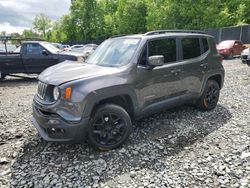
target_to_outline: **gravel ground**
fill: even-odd
[[[215,110],[208,112],[201,112],[190,106],[183,107],[160,113],[135,123],[133,133],[123,147],[107,152],[101,152],[95,151],[86,144],[78,144],[72,145],[47,143],[40,140],[35,130],[30,122],[32,98],[36,91],[37,84],[36,79],[16,79],[10,78],[0,83],[0,187],[132,187],[234,187],[250,187],[250,110],[249,106],[250,100],[250,67],[243,65],[239,60],[223,61],[226,72],[225,85],[221,93],[219,104]]]

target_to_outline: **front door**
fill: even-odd
[[[56,56],[52,54],[42,46],[38,43],[29,43],[24,47],[26,47],[22,56],[23,62],[27,73],[39,73],[41,72],[48,67],[53,65],[57,63],[57,57],[54,57]],[[46,51],[47,53],[47,55],[43,54],[42,51]]]
[[[153,104],[159,103],[180,95],[181,88],[180,74],[182,70],[177,61],[177,51],[176,38],[164,38],[162,39],[155,39],[148,42],[144,49],[142,53],[141,59],[138,65],[137,72],[137,77],[135,86],[137,89],[137,96],[139,100],[139,104],[141,109],[145,108]],[[148,57],[157,55],[164,55],[164,65],[152,68],[148,67],[147,62]]]

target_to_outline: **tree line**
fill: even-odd
[[[249,0],[135,0],[72,0],[69,14],[62,16],[61,19],[51,24],[51,20],[44,15],[40,15],[34,22],[34,30],[25,31],[26,33],[35,35],[37,30],[38,32],[49,41],[59,42],[80,41],[98,39],[104,39],[113,35],[124,34],[144,33],[151,30],[168,29],[196,29],[201,30],[211,28],[216,28],[229,26],[249,24],[250,22],[250,5]]]

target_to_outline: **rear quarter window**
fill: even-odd
[[[186,59],[190,59],[195,58],[201,55],[200,45],[199,38],[184,38],[181,40],[183,53],[183,57],[184,61]]]

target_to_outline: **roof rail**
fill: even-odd
[[[195,33],[202,34],[206,34],[206,32],[198,30],[157,30],[155,31],[151,31],[144,34],[144,35],[148,36],[149,35],[154,35],[168,33]]]
[[[111,38],[115,38],[119,37],[126,36],[125,34],[119,34],[121,35],[116,35],[109,37]]]

